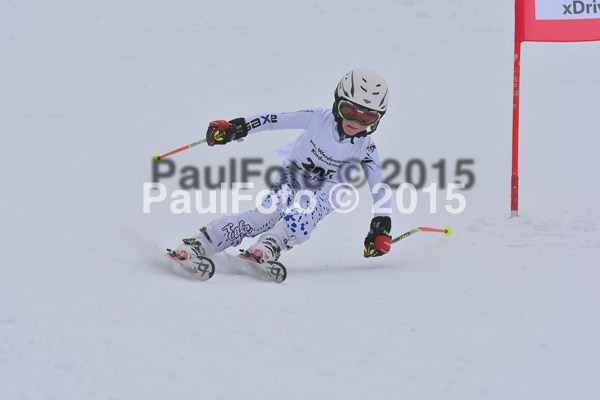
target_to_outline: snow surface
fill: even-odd
[[[598,149],[600,145],[600,43],[527,43],[523,45],[521,117],[521,217],[509,219],[513,46],[513,3],[458,0],[410,1],[158,1],[6,1],[0,1],[0,95],[1,172],[0,399],[234,399],[374,398],[382,399],[599,399],[600,358],[600,237]],[[218,272],[206,283],[176,275],[160,254],[216,216],[195,213],[173,215],[168,202],[153,205],[151,214],[142,214],[142,184],[152,179],[150,157],[200,139],[209,120],[330,105],[334,87],[343,73],[363,66],[384,75],[391,88],[390,108],[374,137],[383,159],[422,159],[429,165],[446,158],[448,182],[453,182],[456,159],[474,158],[475,186],[465,192],[467,211],[456,216],[445,211],[445,192],[438,191],[438,212],[430,215],[428,197],[419,191],[417,212],[406,216],[394,210],[393,232],[396,236],[417,226],[453,227],[452,237],[423,232],[394,245],[391,254],[371,261],[362,258],[362,241],[371,217],[367,191],[353,214],[333,214],[320,224],[310,241],[283,256],[290,275],[284,285],[271,284],[237,272],[222,255]],[[255,135],[244,142],[213,149],[198,146],[173,157],[178,166],[227,166],[230,158],[263,157],[267,166],[279,163],[274,149],[297,136],[292,130]],[[179,176],[164,181],[170,191],[178,189]],[[436,182],[436,172],[429,166],[427,182]]]

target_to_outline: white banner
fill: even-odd
[[[600,19],[600,0],[535,0],[535,14],[537,20],[562,20],[585,19]]]

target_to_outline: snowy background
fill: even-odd
[[[523,44],[521,118],[521,217],[509,219],[510,197],[514,2],[462,0],[402,1],[137,1],[0,1],[0,112],[1,158],[0,399],[306,398],[383,399],[600,399],[600,234],[598,149],[600,145],[600,43],[527,43]],[[454,182],[456,159],[474,159],[475,186],[462,192],[468,202],[465,212],[454,216],[444,209],[446,191],[437,192],[437,214],[429,213],[429,197],[419,191],[417,211],[407,216],[394,209],[393,236],[418,226],[453,227],[452,237],[424,232],[394,245],[389,255],[371,260],[362,259],[362,242],[371,217],[368,191],[354,213],[329,215],[308,242],[283,255],[289,279],[281,285],[264,282],[232,269],[224,255],[216,260],[222,264],[212,280],[199,283],[176,274],[160,253],[215,217],[196,213],[173,215],[167,202],[153,205],[151,214],[142,214],[142,183],[151,180],[151,158],[202,138],[209,120],[330,106],[338,79],[352,68],[369,68],[383,75],[391,88],[390,108],[374,137],[383,159],[422,159],[427,165],[427,182],[438,182],[432,164],[445,158],[447,181]],[[274,149],[298,136],[294,131],[269,132],[217,149],[197,147],[172,157],[178,166],[227,166],[229,158],[262,157],[266,166],[279,163]],[[170,192],[179,188],[180,173],[165,182]]]

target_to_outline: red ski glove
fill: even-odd
[[[391,241],[390,231],[391,231],[391,217],[376,217],[372,219],[370,226],[370,230],[365,239],[364,244],[364,257],[374,257],[386,254],[390,251]]]
[[[210,122],[206,135],[207,144],[211,147],[215,145],[223,145],[234,140],[238,140],[246,136],[248,132],[245,120],[244,118],[237,118],[231,121],[219,120]]]

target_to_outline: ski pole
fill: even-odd
[[[206,142],[208,140],[204,139],[201,139],[201,140],[172,151],[163,155],[158,155],[158,154],[153,156],[153,161],[156,163],[160,162],[160,160],[173,154],[175,154],[182,151],[195,146]]]
[[[411,235],[417,232],[435,232],[444,233],[444,235],[449,236],[451,235],[452,231],[450,227],[446,227],[445,229],[439,229],[424,227],[418,227],[406,233],[395,238],[391,241],[391,243],[395,243],[410,236]]]

